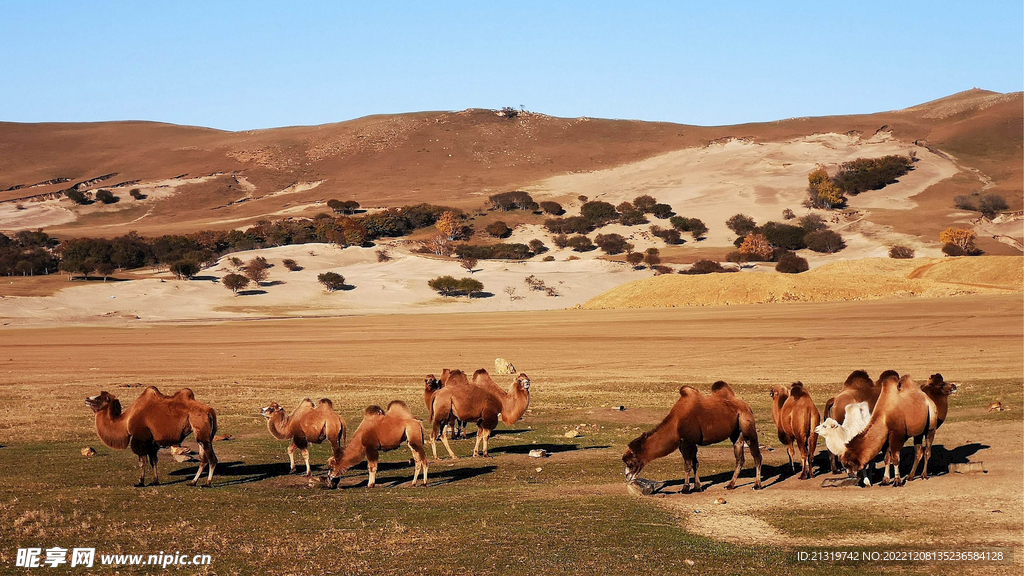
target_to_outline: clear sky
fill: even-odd
[[[0,0],[0,120],[24,122],[140,119],[208,126],[231,130],[333,122],[378,113],[514,106],[554,115],[644,119],[708,125],[771,120],[790,117],[872,112],[906,107],[974,87],[1004,92],[1024,90],[1024,4],[1021,0],[964,2],[827,1],[807,2],[524,2],[406,2],[61,2]]]

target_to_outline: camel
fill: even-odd
[[[369,476],[368,488],[373,488],[375,484],[379,451],[397,449],[403,442],[407,442],[415,462],[415,469],[412,486],[416,486],[418,477],[422,469],[422,486],[427,486],[428,464],[425,451],[422,421],[413,417],[405,403],[396,400],[389,403],[387,411],[375,405],[370,406],[365,410],[363,420],[344,449],[342,458],[332,457],[328,463],[328,480],[334,482],[347,470],[366,459]]]
[[[820,420],[820,414],[813,401],[801,382],[794,382],[788,389],[781,385],[775,385],[769,393],[772,400],[772,418],[776,425],[780,442],[786,446],[791,468],[795,473],[794,457],[799,450],[802,467],[800,480],[813,478],[812,461],[816,451],[818,434],[814,431]]]
[[[311,471],[308,444],[321,444],[325,439],[331,444],[334,458],[340,458],[346,439],[347,426],[343,418],[335,412],[331,400],[324,398],[315,406],[310,398],[306,398],[300,402],[290,416],[286,416],[284,408],[273,402],[261,409],[261,415],[266,419],[268,428],[272,436],[280,440],[292,440],[287,450],[290,461],[290,473],[296,473],[295,452],[300,450],[304,459],[306,468],[305,477],[311,477]]]
[[[945,382],[942,375],[939,372],[930,376],[927,384],[921,387],[921,388],[936,405],[937,415],[936,430],[942,425],[948,413],[948,397],[957,392],[957,386],[951,383]]]
[[[478,430],[472,456],[488,457],[488,439],[500,420],[507,425],[512,425],[520,419],[527,409],[530,397],[530,378],[524,373],[520,373],[507,392],[497,386],[484,368],[475,372],[471,384],[461,370],[454,370],[445,384],[433,397],[429,410],[431,425],[431,446],[434,459],[437,460],[436,439],[444,426],[453,424],[456,419],[476,423]],[[441,439],[450,457],[457,459],[446,437],[442,435]],[[481,442],[484,449],[480,453]]]
[[[881,381],[881,392],[866,428],[841,447],[838,454],[840,461],[850,472],[859,474],[883,447],[888,446],[885,457],[883,483],[888,483],[890,479],[889,469],[890,463],[894,468],[894,486],[901,486],[906,482],[900,477],[899,467],[900,461],[899,452],[908,437],[914,437],[915,459],[909,476],[912,481],[919,462],[924,461],[923,477],[927,479],[927,464],[935,432],[937,420],[937,410],[935,404],[907,374],[901,378],[895,372],[887,371]]]
[[[845,409],[844,423],[840,424],[833,418],[826,418],[814,431],[825,440],[826,446],[830,453],[838,455],[844,453],[847,442],[866,428],[870,420],[870,414],[867,401],[854,404],[848,404]]]
[[[443,369],[440,379],[431,374],[425,376],[424,399],[426,408],[429,413],[434,395],[448,382],[452,375],[452,371],[447,368]],[[466,423],[462,420],[456,419],[453,427],[449,429],[452,439],[458,439],[466,437],[464,431]],[[444,435],[444,429],[440,434]],[[460,374],[464,374],[457,370]]]
[[[826,401],[824,409],[824,417],[834,419],[839,425],[843,424],[847,405],[863,402],[868,402],[868,411],[873,410],[881,390],[880,382],[889,372],[884,373],[877,382],[873,382],[865,370],[856,370],[850,374],[844,383],[841,391],[835,396]],[[833,474],[838,473],[837,458],[830,450],[829,459],[830,469]]]
[[[217,427],[216,412],[210,407],[196,400],[192,391],[185,387],[172,396],[163,395],[155,386],[149,386],[127,410],[123,411],[119,400],[113,395],[106,391],[85,400],[85,404],[95,412],[97,433],[102,442],[109,447],[120,450],[130,446],[132,452],[139,457],[140,477],[137,487],[145,486],[146,463],[147,458],[153,472],[153,485],[160,484],[157,467],[158,459],[157,455],[159,448],[178,445],[193,431],[199,446],[200,464],[195,476],[187,485],[195,486],[206,466],[210,467],[205,486],[211,485],[215,467],[218,462],[212,443]]]
[[[633,481],[646,464],[678,449],[683,456],[685,479],[683,491],[690,492],[690,473],[692,468],[694,480],[693,488],[698,491],[702,489],[698,471],[697,446],[706,446],[728,439],[733,443],[736,469],[727,489],[733,489],[744,463],[744,442],[748,444],[755,463],[756,472],[754,489],[761,489],[761,458],[754,416],[748,404],[737,398],[726,382],[718,381],[713,384],[711,394],[705,397],[695,388],[683,385],[679,390],[680,397],[664,420],[652,430],[631,441],[622,459],[626,466],[626,481]]]

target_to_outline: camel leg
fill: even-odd
[[[206,451],[203,443],[199,443],[199,465],[196,473],[193,479],[187,482],[187,485],[192,486],[196,485],[203,471],[207,464],[207,460]]]
[[[697,457],[697,444],[683,439],[680,446],[680,451],[684,460],[685,481],[683,491],[687,493],[691,491],[690,478],[692,469],[694,481],[693,489],[697,491],[701,491],[701,485],[697,470],[698,466]]]
[[[797,448],[800,454],[801,468],[801,473],[799,479],[804,480],[810,478],[809,473],[808,475],[809,469],[807,451],[806,438],[802,439],[797,438]]]
[[[150,485],[159,485],[160,483],[159,476],[157,468],[158,462],[158,447],[154,446],[150,451],[148,456],[149,462],[153,472],[154,481]]]
[[[752,457],[755,465],[755,484],[753,489],[758,490],[762,489],[761,478],[762,457],[759,446],[758,439],[755,428],[752,435],[748,436],[747,439]],[[742,437],[741,439],[740,445],[742,449]]]
[[[139,487],[144,487],[145,485],[144,481],[145,477],[145,472],[146,462],[147,456],[144,454],[138,456],[140,469],[140,475],[139,482],[134,486]]]
[[[489,437],[492,431],[484,428],[478,436],[482,436],[482,444],[483,448],[482,455],[484,458],[488,457],[488,443]]]
[[[928,480],[928,466],[935,433],[935,430],[930,431],[925,438],[924,451],[924,461],[921,474],[922,479]]]
[[[814,472],[812,464],[813,455],[813,451],[806,442],[810,439],[801,444],[802,467],[803,465],[805,479],[812,479],[814,476]]]
[[[290,467],[289,474],[294,474],[296,471],[295,457],[295,453],[298,448],[295,443],[291,443],[288,448],[288,453],[290,461]]]
[[[309,451],[308,447],[307,447],[300,450],[304,459],[306,470],[305,477],[311,477],[311,467],[310,462]]]
[[[792,441],[787,444],[787,455],[789,460],[789,464],[791,468],[791,471],[794,475],[796,472],[794,458],[796,450],[795,449]]]
[[[908,480],[911,481],[916,477],[918,467],[923,457],[923,445],[924,435],[914,437],[914,444],[915,454],[913,463],[909,475]]]
[[[442,435],[441,439],[443,444],[447,451],[451,459],[458,459],[458,458],[453,451],[449,443],[447,435]],[[474,453],[475,456],[475,450]]]
[[[372,488],[375,486],[376,474],[378,465],[376,461],[368,461],[368,474],[369,472],[368,488]]]
[[[736,462],[736,466],[733,477],[725,489],[731,490],[734,489],[737,480],[744,463],[744,448],[742,435],[734,441],[734,454]]]
[[[483,433],[482,429],[478,426],[472,457],[478,457],[482,438],[483,437]]]
[[[893,473],[894,475],[893,486],[898,487],[902,486],[904,482],[900,473],[900,452],[903,442],[897,443],[894,437],[890,445],[890,461],[893,466]]]
[[[829,452],[829,458],[830,470],[833,475],[839,473],[837,462],[837,458],[834,453]]]
[[[436,445],[436,440],[439,434],[438,429],[438,425],[435,423],[433,423],[431,429],[430,441],[431,445],[433,460],[437,461],[438,459]]]

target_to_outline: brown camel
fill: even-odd
[[[342,458],[331,458],[328,463],[328,480],[334,481],[350,468],[366,459],[369,476],[368,489],[375,486],[379,452],[396,449],[404,442],[408,443],[415,462],[415,469],[412,486],[416,486],[417,480],[421,470],[423,475],[422,485],[426,487],[428,468],[424,444],[422,421],[415,419],[404,402],[396,400],[390,403],[386,412],[377,405],[369,406],[364,413],[364,418],[343,451]]]
[[[861,402],[867,402],[869,411],[873,409],[881,391],[881,382],[891,371],[884,372],[877,382],[873,382],[867,372],[863,370],[856,370],[850,374],[843,385],[842,390],[835,396],[826,401],[824,409],[824,418],[831,418],[842,426],[846,413],[846,406]],[[833,474],[838,473],[837,458],[831,451],[829,455],[830,469]]]
[[[894,486],[902,486],[905,481],[901,478],[899,470],[901,448],[909,437],[914,437],[915,459],[909,476],[913,480],[919,462],[924,461],[923,477],[927,479],[927,465],[937,423],[937,406],[907,374],[900,379],[893,371],[887,371],[883,375],[881,392],[866,428],[848,442],[839,457],[843,465],[851,472],[858,473],[865,468],[878,452],[887,446],[883,483],[889,483],[889,464],[894,466]]]
[[[280,440],[291,440],[288,450],[290,462],[290,473],[296,473],[295,452],[300,450],[304,459],[306,468],[305,476],[311,476],[311,471],[308,444],[319,444],[326,440],[331,444],[334,458],[340,458],[345,444],[347,427],[344,419],[335,412],[331,400],[324,398],[315,406],[310,398],[303,399],[290,416],[286,416],[284,409],[274,402],[261,409],[261,414],[267,421],[268,428],[272,436]]]
[[[159,448],[180,444],[193,431],[199,446],[200,464],[195,476],[187,485],[195,485],[207,465],[209,469],[206,486],[211,485],[215,467],[218,462],[212,443],[217,427],[216,412],[210,407],[196,400],[192,391],[185,387],[172,396],[163,395],[155,386],[146,388],[136,401],[124,412],[117,397],[105,391],[85,400],[85,404],[95,412],[97,433],[103,443],[109,447],[116,449],[130,448],[139,457],[140,473],[139,487],[144,486],[147,457],[153,472],[153,485],[158,485],[157,456]]]
[[[443,369],[440,379],[431,374],[425,376],[424,399],[426,408],[429,414],[434,395],[452,378],[452,371],[447,368]],[[454,427],[449,429],[453,439],[465,438],[465,422],[456,418]],[[455,370],[460,374],[462,379],[465,380],[465,375],[461,371]],[[443,436],[444,430],[441,431]]]
[[[809,479],[813,477],[813,469],[811,463],[815,454],[818,434],[814,431],[820,421],[820,414],[809,394],[801,382],[795,382],[788,389],[781,385],[774,386],[769,394],[772,399],[772,418],[776,425],[780,442],[787,447],[791,469],[795,472],[794,457],[799,450],[802,468],[799,479]]]
[[[472,457],[480,455],[481,442],[483,447],[482,456],[488,457],[488,439],[500,420],[507,425],[515,424],[526,411],[529,403],[530,378],[524,373],[520,373],[507,392],[499,388],[484,369],[479,369],[474,374],[472,383],[468,382],[462,370],[454,370],[445,384],[433,397],[430,408],[432,456],[437,460],[436,439],[445,425],[452,426],[455,420],[476,423],[478,430]],[[447,437],[442,435],[441,439],[450,457],[457,459],[448,442]]]
[[[761,489],[761,458],[754,416],[748,404],[735,396],[731,388],[723,381],[713,383],[711,395],[704,396],[695,388],[686,385],[679,389],[680,398],[659,425],[630,442],[622,459],[626,466],[627,481],[632,481],[648,462],[667,455],[678,448],[683,457],[685,478],[683,491],[690,492],[690,475],[692,467],[694,479],[693,488],[698,491],[702,489],[698,472],[697,447],[714,444],[728,438],[733,443],[736,469],[727,489],[733,489],[744,463],[744,442],[748,444],[755,463],[756,472],[754,489]]]
[[[943,381],[943,377],[939,372],[930,376],[927,384],[921,387],[921,388],[936,405],[937,415],[936,430],[942,425],[948,413],[948,397],[957,392],[957,385]]]

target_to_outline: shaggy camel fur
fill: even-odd
[[[863,402],[867,402],[869,411],[873,409],[881,391],[881,381],[889,372],[884,373],[877,382],[873,382],[865,370],[858,370],[851,373],[844,383],[841,391],[835,396],[826,401],[824,412],[824,417],[834,419],[839,425],[843,424],[847,405]],[[839,471],[836,456],[830,452],[829,459],[831,472],[835,474]]]
[[[437,460],[436,439],[445,425],[451,426],[456,419],[476,423],[478,429],[473,454],[474,458],[480,455],[481,442],[483,447],[482,456],[488,457],[488,439],[500,420],[507,425],[515,424],[527,410],[530,397],[530,378],[524,373],[520,373],[507,392],[500,389],[483,368],[475,372],[471,384],[460,370],[451,371],[451,376],[445,384],[434,396],[430,406],[432,456]],[[449,444],[447,437],[442,435],[441,439],[451,458],[457,459]]]
[[[744,463],[744,441],[748,444],[755,463],[756,472],[754,489],[761,489],[761,458],[754,416],[748,404],[735,396],[731,388],[723,381],[713,383],[711,395],[705,396],[691,386],[684,386],[679,389],[680,397],[669,413],[658,426],[630,442],[622,459],[625,463],[627,480],[632,481],[648,462],[667,455],[678,448],[683,457],[685,478],[684,491],[690,492],[690,475],[692,467],[694,479],[693,488],[700,491],[701,487],[698,471],[697,447],[714,444],[728,438],[733,443],[736,469],[727,489],[733,489]]]
[[[398,448],[403,442],[407,442],[415,462],[415,469],[412,486],[416,486],[417,480],[421,470],[423,475],[422,485],[427,486],[428,465],[424,445],[424,435],[421,421],[413,417],[405,403],[396,400],[388,404],[387,412],[374,404],[365,410],[363,420],[344,449],[342,458],[331,458],[328,463],[328,480],[334,481],[350,468],[366,459],[369,476],[368,489],[375,486],[379,452]]]
[[[200,464],[195,476],[187,485],[196,485],[205,467],[209,467],[206,485],[210,487],[217,461],[212,443],[217,427],[216,413],[212,408],[196,400],[192,391],[185,387],[172,396],[163,395],[155,386],[146,388],[136,401],[124,412],[117,397],[105,391],[85,400],[85,404],[95,412],[97,433],[103,443],[109,447],[116,449],[130,448],[139,457],[140,471],[139,487],[144,486],[147,458],[153,472],[153,485],[159,485],[157,453],[160,448],[179,444],[193,431],[199,446]]]
[[[909,376],[900,377],[892,371],[883,373],[882,390],[865,430],[850,440],[838,456],[842,464],[852,473],[860,473],[875,456],[887,445],[883,483],[889,483],[889,464],[894,467],[894,486],[902,486],[905,481],[901,478],[899,470],[900,459],[899,453],[907,438],[914,437],[915,459],[909,476],[913,480],[919,462],[924,461],[923,477],[927,478],[927,466],[937,422],[937,412],[935,404]]]
[[[425,377],[424,398],[426,408],[429,414],[434,395],[452,378],[452,370],[444,368],[440,378],[435,377],[432,373]],[[464,431],[466,423],[462,420],[456,419],[454,427],[449,429],[453,439],[458,439],[466,437]],[[457,370],[461,376],[464,381],[465,377],[462,372]],[[442,435],[444,434],[444,430],[442,430]]]
[[[327,439],[331,445],[334,458],[341,458],[346,438],[347,427],[344,419],[335,412],[331,400],[323,397],[316,406],[311,399],[307,398],[300,402],[290,416],[286,416],[284,408],[273,402],[261,409],[261,415],[266,419],[268,428],[272,436],[280,440],[291,440],[288,450],[290,462],[290,473],[296,473],[295,452],[300,450],[304,459],[306,468],[305,476],[311,476],[311,471],[308,444],[319,444]]]
[[[957,392],[957,385],[943,381],[943,377],[939,372],[930,376],[927,384],[921,387],[921,388],[936,405],[937,414],[936,430],[942,425],[948,413],[948,397]]]
[[[838,455],[843,453],[848,442],[866,428],[871,416],[867,401],[854,404],[846,405],[844,423],[840,424],[832,418],[826,418],[814,431],[823,438],[830,453]]]
[[[788,389],[781,385],[775,385],[769,394],[772,399],[772,417],[777,429],[780,442],[787,447],[791,469],[795,472],[794,458],[799,450],[801,465],[800,480],[813,478],[812,461],[816,451],[818,434],[814,432],[820,421],[820,414],[813,401],[801,382],[795,382]]]

